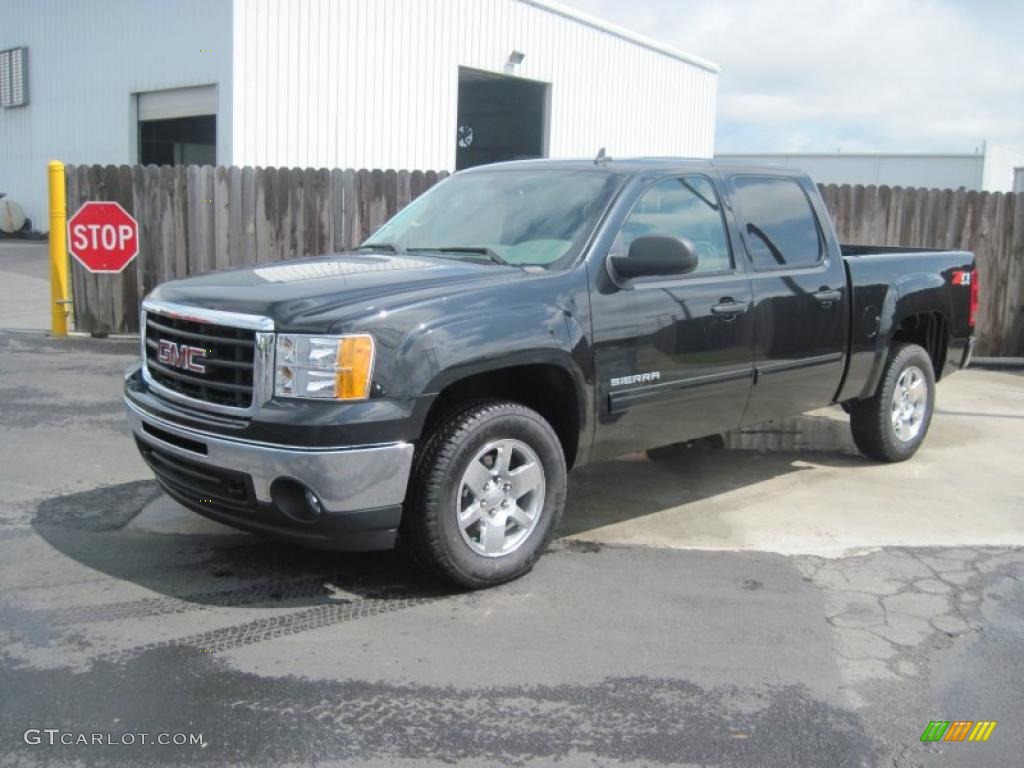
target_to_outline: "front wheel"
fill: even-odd
[[[554,531],[564,506],[567,474],[561,443],[549,423],[535,411],[513,402],[492,400],[471,404],[449,415],[431,432],[417,457],[402,525],[402,538],[416,561],[458,585],[471,588],[491,586],[517,578],[533,567]]]
[[[933,412],[935,392],[935,378],[930,357],[922,347],[914,344],[900,344],[892,349],[887,360],[878,389],[873,397],[852,402],[850,409],[852,437],[859,450],[866,456],[882,461],[895,462],[909,459],[919,448],[927,433]]]

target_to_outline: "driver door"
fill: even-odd
[[[627,254],[631,242],[642,235],[661,235],[688,239],[698,254],[698,266],[689,274],[615,281],[612,288],[595,287],[591,297],[599,399],[594,459],[609,457],[738,428],[750,393],[753,376],[752,290],[748,275],[734,257],[718,190],[710,177],[694,174],[656,180],[643,192],[626,219],[608,255]]]

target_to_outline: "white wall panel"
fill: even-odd
[[[231,160],[231,40],[232,0],[153,0],[68,2],[64,0],[3,0],[0,27],[0,49],[21,45],[29,46],[29,106],[0,110],[0,190],[22,203],[37,228],[47,230],[46,164],[53,158],[68,163],[131,163],[138,157],[135,93],[199,85],[216,85],[218,102],[218,159]]]
[[[831,153],[825,154],[780,153],[776,154],[764,153],[750,154],[717,154],[718,160],[790,166],[804,170],[817,183],[880,185],[950,189],[962,187],[971,190],[989,189],[983,186],[982,171],[984,155],[894,154]]]
[[[516,75],[551,83],[550,156],[591,156],[603,145],[611,155],[665,155],[710,156],[713,146],[716,69],[648,42],[639,43],[548,3],[513,0],[235,0],[234,160],[235,164],[426,169],[454,168],[459,66],[501,73],[512,49],[527,54]]]
[[[1014,192],[1016,170],[1024,165],[1024,153],[991,141],[984,141],[984,158],[982,190],[996,192]]]
[[[501,73],[512,49],[527,55],[515,74],[551,84],[549,151],[550,156],[591,156],[603,145],[614,156],[652,154],[711,156],[717,70],[650,41],[637,40],[544,0],[174,0],[89,0],[1,0],[0,48],[29,46],[29,106],[0,110],[0,189],[22,203],[38,227],[46,229],[46,164],[51,158],[78,164],[132,163],[137,157],[136,93],[175,88],[216,85],[218,162],[237,165],[449,169],[454,168],[459,66]]]

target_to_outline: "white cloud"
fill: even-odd
[[[1024,149],[1024,48],[1019,41],[1024,24],[1024,3],[996,0],[853,0],[845,3],[810,0],[633,0],[569,0],[579,8],[721,64],[717,148],[722,151],[791,150],[850,150],[970,151],[988,138]]]

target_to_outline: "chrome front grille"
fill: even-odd
[[[142,324],[142,346],[145,379],[158,394],[173,400],[209,410],[245,414],[269,398],[272,388],[273,333],[261,332],[274,327],[268,318],[148,301],[143,303]]]
[[[255,338],[254,331],[198,322],[147,312],[146,325],[146,363],[150,376],[161,385],[192,399],[239,408],[249,408],[252,403]],[[196,370],[182,369],[158,358],[160,345],[173,345],[174,349],[203,349],[205,354],[194,362]]]

